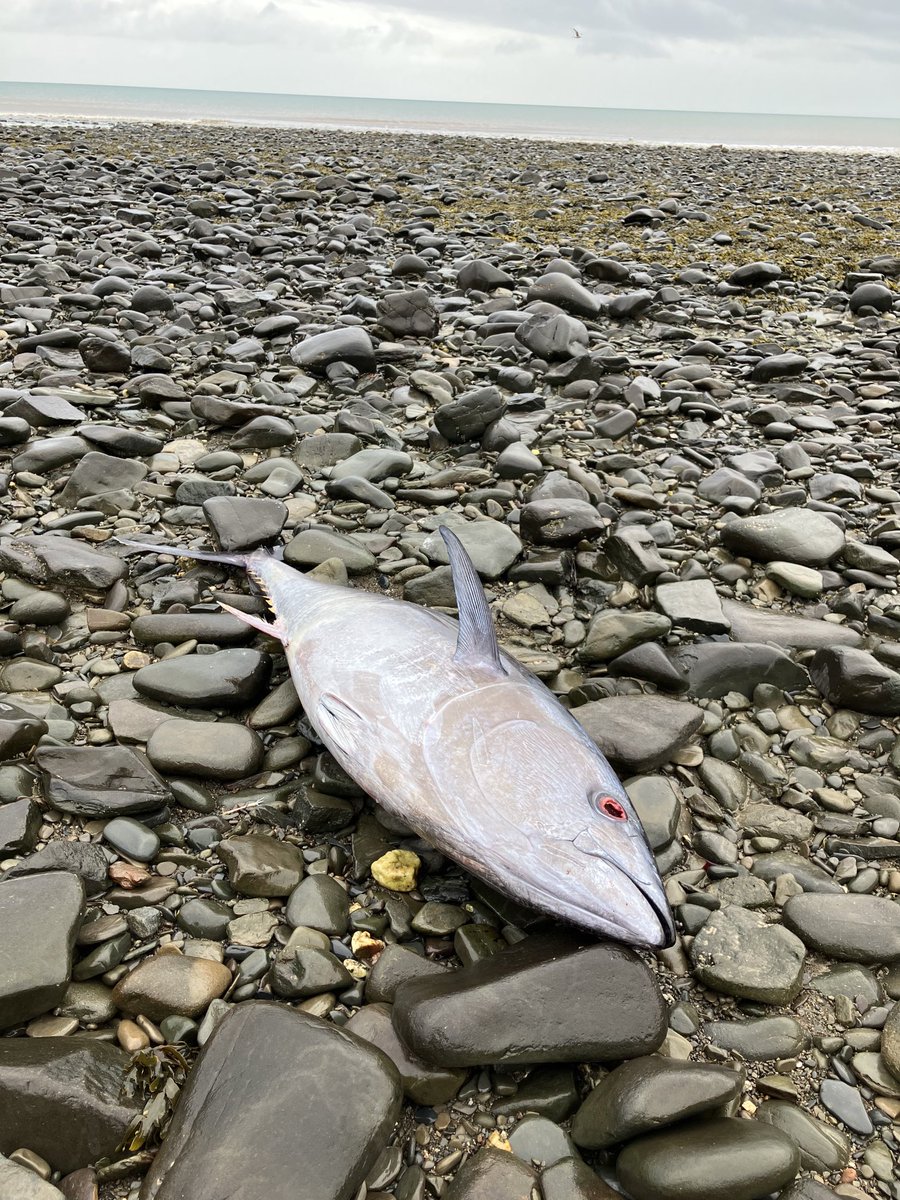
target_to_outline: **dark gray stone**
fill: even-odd
[[[0,1030],[4,1030],[43,1014],[60,1002],[69,983],[75,939],[84,911],[84,890],[77,876],[64,872],[48,872],[0,882],[0,910],[4,914],[0,926]]]
[[[146,754],[153,767],[166,774],[208,777],[226,781],[243,779],[259,771],[263,760],[263,744],[257,732],[237,722],[223,721],[209,722],[174,718],[155,728],[147,743]]]
[[[653,1051],[664,1036],[664,1010],[655,981],[645,965],[631,951],[609,944],[582,945],[569,936],[534,936],[503,952],[452,973],[408,981],[397,990],[393,1018],[403,1042],[424,1061],[453,1068],[486,1064],[522,1065],[549,1062],[612,1060]]]
[[[42,789],[47,802],[58,811],[89,817],[107,817],[138,814],[159,809],[171,799],[167,785],[135,752],[120,746],[45,746],[36,751],[35,759],[41,773]]]
[[[572,1125],[572,1137],[578,1146],[590,1149],[603,1149],[689,1117],[713,1110],[731,1102],[741,1093],[743,1075],[726,1067],[710,1064],[681,1062],[654,1056],[634,1060],[619,1067],[603,1078],[587,1097],[575,1115]]]
[[[0,1151],[7,1155],[24,1146],[45,1158],[54,1169],[71,1172],[105,1158],[115,1158],[128,1127],[141,1111],[138,1097],[127,1098],[121,1090],[131,1058],[116,1045],[78,1038],[48,1037],[0,1039]]]
[[[368,333],[358,326],[348,326],[312,335],[295,345],[290,352],[291,359],[298,366],[314,372],[324,372],[332,363],[343,362],[361,371],[373,371],[376,365],[374,349]]]
[[[188,707],[242,709],[260,700],[268,685],[272,665],[269,655],[252,648],[223,650],[213,654],[179,656],[153,663],[137,671],[132,678],[136,690],[151,699]]]
[[[889,899],[868,895],[804,893],[790,898],[783,911],[784,924],[802,939],[807,946],[832,958],[859,963],[884,963],[900,960],[900,906]]]
[[[792,1139],[779,1130],[761,1123],[733,1118],[719,1118],[707,1121],[689,1122],[637,1139],[629,1144],[618,1158],[616,1168],[619,1181],[633,1200],[756,1200],[780,1189],[793,1180],[800,1166],[799,1151]]]
[[[296,1200],[352,1200],[384,1148],[399,1114],[401,1093],[396,1070],[381,1052],[352,1035],[318,1019],[277,1005],[248,1001],[230,1012],[207,1041],[182,1093],[173,1122],[141,1188],[141,1200],[199,1200],[226,1195],[232,1200],[256,1200],[260,1196],[291,1196]],[[341,1133],[335,1137],[337,1119]]]
[[[826,566],[842,552],[846,539],[838,526],[822,513],[800,508],[773,509],[770,513],[735,519],[725,526],[722,533],[723,544],[733,553],[766,562],[785,561],[813,567]]]
[[[882,715],[895,715],[900,713],[900,674],[883,665],[871,654],[861,649],[841,646],[824,646],[815,653],[809,665],[810,678],[826,699],[836,707],[852,709],[861,712]]]
[[[706,986],[727,995],[779,1005],[790,1003],[800,990],[805,953],[803,944],[798,937],[779,925],[769,925],[755,912],[733,905],[714,912],[695,936],[690,951],[696,978]]]
[[[651,771],[669,761],[674,753],[685,746],[703,723],[703,711],[693,705],[657,696],[643,695],[639,696],[616,696],[587,703],[573,709],[572,713],[605,755],[614,765],[628,773],[642,773]]]
[[[250,550],[276,540],[286,522],[288,510],[280,500],[232,496],[215,496],[203,501],[203,512],[220,549],[225,552]]]

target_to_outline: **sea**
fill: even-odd
[[[94,123],[100,121],[158,121],[299,128],[310,127],[614,143],[755,146],[900,151],[900,118],[883,118],[610,108],[420,100],[69,84],[0,82],[0,121]]]

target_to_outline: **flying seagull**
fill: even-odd
[[[580,40],[582,36],[578,28],[573,27],[573,31],[575,39],[579,39]]]

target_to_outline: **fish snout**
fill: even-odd
[[[612,921],[621,931],[613,936],[654,949],[670,948],[676,939],[674,922],[652,851],[642,835],[616,838],[614,842],[601,841],[594,826],[584,830],[572,842],[574,849],[585,857],[586,865],[594,860],[593,872],[604,890],[595,897],[598,908],[603,907],[606,922]]]

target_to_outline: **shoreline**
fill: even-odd
[[[592,147],[617,147],[697,149],[722,148],[728,150],[830,154],[853,157],[864,155],[887,157],[900,156],[900,147],[888,146],[737,142],[602,137],[597,139],[585,139],[581,134],[540,131],[531,133],[460,129],[421,125],[400,125],[388,122],[314,121],[309,122],[198,117],[114,116],[0,112],[0,129],[18,125],[33,128],[73,128],[78,129],[111,128],[130,125],[242,130],[247,129],[365,133],[524,143]]]
[[[607,143],[135,120],[0,125],[0,751],[0,911],[18,915],[0,923],[0,1090],[17,1124],[0,1151],[29,1150],[48,1164],[50,1200],[68,1171],[104,1200],[219,1194],[284,1197],[330,1170],[340,1179],[322,1198],[457,1195],[521,1195],[607,1195],[613,1177],[632,1195],[665,1195],[676,1138],[686,1196],[781,1196],[785,1200],[884,1200],[900,1148],[900,155]],[[453,528],[472,557],[502,650],[543,681],[591,739],[616,775],[575,774],[545,727],[499,701],[466,725],[469,693],[439,693],[460,670],[379,626],[341,625],[349,588],[451,615],[457,607],[439,527]],[[269,545],[341,598],[313,615],[328,643],[304,658],[301,603],[292,651],[329,695],[377,699],[353,753],[329,755],[314,693],[305,704],[245,572],[151,550],[123,554],[126,541],[239,554]],[[644,829],[678,932],[671,949],[633,954],[621,945],[660,945],[660,907],[619,886],[622,815]],[[431,719],[408,743],[464,747],[436,826],[415,817],[444,760],[391,750],[413,706]],[[149,1092],[114,1106],[134,1054],[170,1078],[135,1144],[124,1133]],[[32,1080],[74,1047],[100,1082],[35,1088]],[[544,916],[507,899],[469,872],[487,866],[498,887],[531,884]],[[372,750],[373,791],[400,819],[367,798],[353,771]],[[426,834],[444,825],[463,834],[439,853]],[[566,916],[598,922],[574,936]]]

